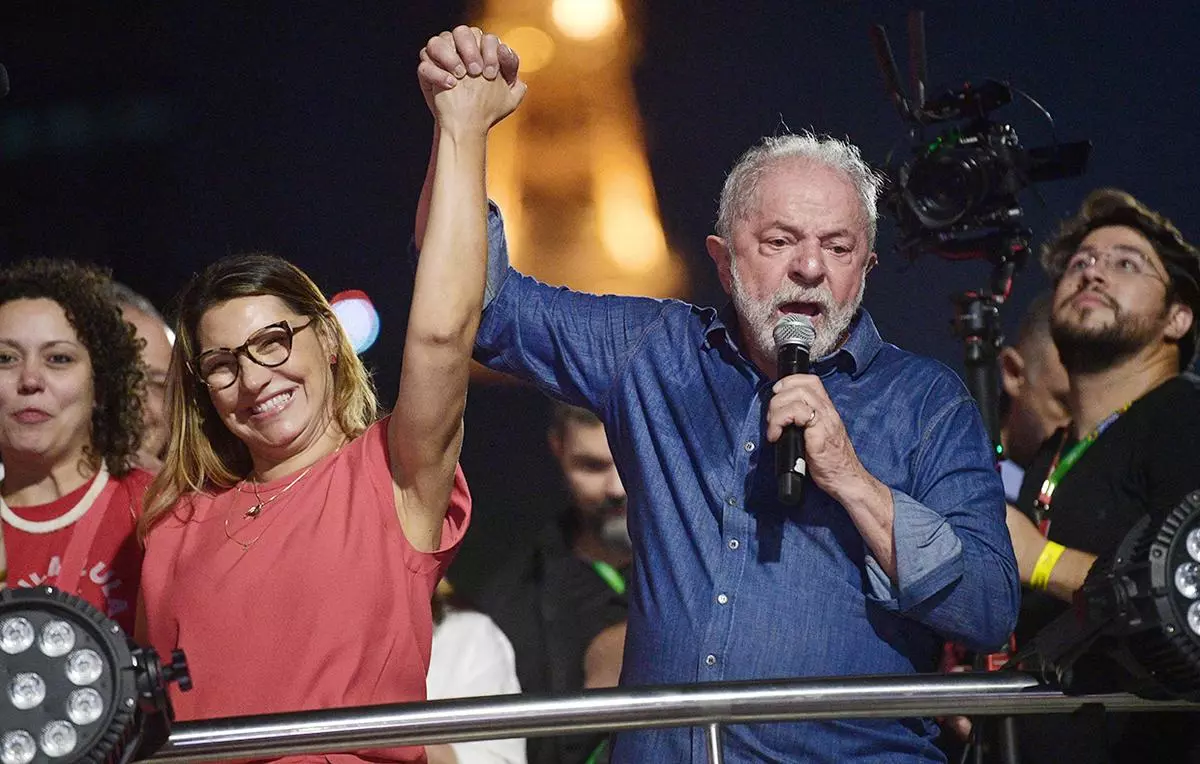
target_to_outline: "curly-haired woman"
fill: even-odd
[[[0,456],[5,472],[0,488],[0,514],[8,563],[7,586],[53,585],[84,597],[129,629],[133,624],[142,555],[135,534],[141,498],[152,476],[133,466],[142,431],[141,404],[144,376],[134,329],[122,319],[108,276],[98,268],[63,260],[41,259],[0,269]]]

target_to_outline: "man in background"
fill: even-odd
[[[1003,348],[999,355],[1000,380],[1003,391],[1001,438],[1005,458],[1001,463],[1001,473],[1004,480],[1006,496],[1010,503],[1016,503],[1025,470],[1045,440],[1068,421],[1067,407],[1068,380],[1051,336],[1050,319],[1053,294],[1043,293],[1033,300],[1019,324],[1015,342]]]
[[[1093,192],[1044,249],[1042,263],[1054,281],[1051,334],[1068,376],[1067,412],[1070,422],[1050,437],[1029,464],[1018,507],[1008,510],[1008,522],[1022,582],[1026,587],[1016,634],[1019,649],[1069,606],[1098,556],[1112,553],[1135,524],[1148,514],[1158,522],[1200,483],[1200,385],[1194,376],[1181,374],[1194,358],[1200,309],[1200,254],[1169,220],[1122,191],[1105,189]],[[1157,714],[1086,716],[1018,716],[1022,762],[1069,762],[1198,761],[1195,717],[1188,714]],[[1117,678],[1122,669],[1100,655],[1089,655],[1075,664],[1076,673]]]
[[[143,419],[145,425],[139,459],[141,466],[156,472],[166,451],[169,436],[168,419],[166,408],[166,382],[173,342],[173,334],[161,315],[148,299],[122,284],[115,283],[114,292],[126,321],[134,326],[137,336],[142,342],[142,359],[146,366],[146,395],[143,401]]]
[[[476,605],[499,625],[513,645],[521,688],[525,693],[574,692],[587,688],[616,686],[620,675],[627,613],[626,579],[632,553],[625,518],[626,495],[611,454],[602,422],[587,410],[555,402],[547,442],[561,470],[570,505],[539,533],[535,548],[501,569],[476,596]],[[532,764],[573,764],[591,761],[606,737],[601,733],[550,738],[533,738],[528,741],[528,761]]]

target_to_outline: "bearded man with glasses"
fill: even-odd
[[[1067,405],[1070,423],[1049,437],[1026,471],[1018,506],[1008,508],[1008,522],[1025,594],[1017,630],[1018,647],[1066,609],[1099,555],[1114,551],[1131,527],[1147,513],[1160,518],[1200,484],[1200,383],[1187,370],[1196,351],[1200,310],[1200,254],[1170,221],[1122,191],[1105,189],[1094,192],[1043,251],[1042,263],[1055,282],[1050,330],[1070,382]],[[1141,714],[1131,723],[1128,713],[1088,716],[1018,717],[1022,762],[1124,762],[1197,760],[1195,717],[1189,714]],[[1090,656],[1076,668],[1118,676],[1116,665]]]
[[[148,493],[140,530],[146,541],[140,636],[164,654],[184,647],[196,689],[173,697],[177,718],[185,720],[424,700],[432,635],[431,598],[469,523],[470,499],[459,462],[470,354],[482,308],[486,255],[484,164],[487,132],[521,102],[525,85],[493,75],[468,76],[453,92],[425,96],[439,128],[432,197],[422,219],[427,255],[417,267],[396,409],[379,419],[374,386],[323,294],[299,268],[276,256],[251,254],[218,260],[182,292],[168,391],[172,435],[162,469]],[[424,748],[407,748],[328,757],[330,761],[425,762]],[[483,43],[493,57],[513,55],[492,37]],[[397,279],[410,272],[398,258]]]

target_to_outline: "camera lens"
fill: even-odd
[[[910,207],[924,226],[933,229],[946,228],[957,223],[974,210],[986,196],[989,185],[985,169],[976,156],[955,151],[928,157],[916,162],[902,180],[906,199]]]

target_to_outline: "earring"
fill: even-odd
[[[331,354],[330,357],[330,365],[336,365],[338,361],[338,358],[336,354]]]

